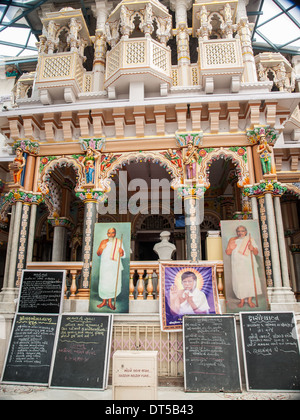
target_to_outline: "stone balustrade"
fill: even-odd
[[[158,300],[160,291],[159,288],[159,262],[145,262],[147,261],[137,262],[130,262],[129,300],[148,301]],[[27,264],[27,269],[36,270],[67,270],[67,282],[65,290],[65,299],[79,299],[84,300],[89,299],[89,289],[84,289],[80,288],[80,279],[83,266],[83,262],[32,262]],[[216,264],[219,298],[224,300],[224,267],[222,261],[218,261]]]

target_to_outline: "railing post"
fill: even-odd
[[[153,287],[152,277],[153,273],[153,269],[149,269],[147,270],[148,276],[147,293],[148,293],[147,298],[147,300],[152,300],[154,299],[153,292],[154,288]]]
[[[144,289],[144,282],[143,277],[144,273],[144,269],[139,269],[137,270],[139,277],[137,289],[138,293],[137,300],[144,300],[144,295],[143,297]]]
[[[129,291],[129,300],[134,300],[134,283],[133,278],[135,271],[134,269],[130,269],[130,274]]]
[[[70,299],[76,297],[76,293],[77,289],[76,280],[77,271],[76,269],[72,270],[71,268],[70,273],[72,276],[72,283],[70,288],[71,296],[70,294]]]
[[[217,278],[218,288],[219,298],[221,299],[225,299],[224,291],[224,287],[223,278],[224,270],[223,266],[218,266],[217,269]]]
[[[158,273],[156,268],[154,271],[156,273],[157,279],[156,295],[156,299],[158,300],[159,299],[160,285],[159,270]]]

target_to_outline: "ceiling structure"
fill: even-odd
[[[41,15],[42,11],[59,9],[65,7],[81,8],[91,33],[93,35],[96,23],[92,10],[93,0],[72,0],[67,2],[63,0],[0,0],[0,60],[4,58],[7,64],[7,57],[18,57],[19,69],[21,73],[28,71],[37,60],[37,49],[36,45],[42,32]],[[254,25],[253,38],[253,45],[255,52],[270,51],[293,55],[300,54],[300,8],[296,3],[289,0],[250,0],[247,8],[249,19]],[[163,4],[168,5],[169,0],[162,0]],[[11,65],[17,60],[12,60]],[[115,0],[116,5],[120,2]]]

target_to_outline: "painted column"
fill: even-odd
[[[10,261],[11,260],[12,246],[14,230],[15,222],[15,217],[16,207],[14,204],[11,209],[11,218],[9,230],[8,242],[7,247],[6,262],[5,267],[4,278],[3,287],[0,294],[0,302],[6,302],[8,301],[13,302],[13,301],[15,297],[15,293],[13,291],[9,290],[8,281],[9,274],[11,266]],[[3,310],[3,305],[1,305],[1,310]]]
[[[20,287],[22,275],[22,271],[26,268],[26,261],[27,253],[28,237],[29,225],[31,206],[30,204],[21,203],[22,209],[21,218],[21,222],[19,236],[19,241],[17,245],[17,262],[16,266],[15,285],[18,287]]]
[[[98,201],[92,200],[85,200],[84,203],[85,208],[84,217],[83,240],[83,248],[82,252],[83,262],[83,266],[81,283],[81,287],[78,291],[77,297],[83,297],[88,295],[88,290],[90,286],[90,279],[91,269],[90,265],[92,258],[93,245],[94,235],[94,226],[96,222],[97,212],[96,206]]]
[[[28,237],[27,256],[27,263],[32,262],[35,234],[36,219],[37,211],[38,204],[33,203],[31,206],[30,220],[29,227]]]
[[[259,210],[259,215],[260,227],[262,242],[264,258],[265,269],[267,286],[272,287],[274,286],[273,279],[273,270],[271,258],[270,245],[269,230],[267,220],[266,208],[265,203],[265,198],[263,195],[258,198]]]
[[[280,197],[286,192],[287,188],[277,181],[260,181],[262,182],[245,188],[246,195],[250,196],[253,202],[257,196],[259,207],[259,218],[264,255],[264,260],[268,290],[272,309],[277,310],[294,310],[294,306],[296,302],[295,297],[290,285],[286,247],[281,208]]]
[[[201,230],[200,226],[203,220],[204,216],[204,196],[206,189],[203,185],[191,186],[187,185],[178,189],[178,193],[183,197],[184,201],[185,225],[186,259],[195,262],[202,260],[201,239]]]
[[[282,216],[281,207],[280,197],[276,196],[278,197],[274,197],[274,202],[276,222],[277,227],[278,239],[280,254],[280,258],[282,273],[283,287],[287,288],[287,289],[291,290],[289,277],[287,253],[285,239],[284,229]]]
[[[199,211],[200,205],[198,197],[192,197],[184,199],[185,219],[186,245],[187,249],[187,260],[194,262],[201,260],[201,233],[200,224],[198,218]]]
[[[273,198],[271,193],[265,193],[265,203],[267,216],[267,220],[269,231],[270,246],[271,256],[273,271],[273,279],[275,287],[282,287],[280,259],[277,234],[275,216],[273,202]]]
[[[18,249],[20,233],[22,213],[22,207],[23,207],[22,203],[18,201],[15,205],[15,213],[13,230],[12,241],[10,260],[9,266],[8,281],[8,289],[14,289],[15,287],[15,283],[16,269],[18,254]]]

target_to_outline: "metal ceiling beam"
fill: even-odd
[[[252,39],[253,41],[256,32],[259,21],[259,19],[261,15],[261,12],[263,15],[263,11],[262,11],[264,3],[264,0],[261,0],[261,2],[258,12],[260,13],[257,16],[256,21],[255,19],[255,24],[252,35]]]
[[[279,52],[279,50],[276,45],[272,43],[269,39],[258,30],[256,30],[256,33],[268,44],[277,52]]]
[[[274,48],[271,47],[266,44],[254,43],[253,45],[253,49],[258,52],[264,51],[267,52],[274,52]],[[295,50],[287,48],[282,48],[279,52],[283,54],[289,54],[294,56],[295,55],[299,55],[299,53]]]
[[[11,0],[0,0],[0,4],[12,6],[20,8],[29,9],[33,8],[31,7],[33,6],[29,3],[21,3]]]
[[[277,18],[285,14],[286,13],[282,11],[282,12],[279,13],[273,16],[269,19],[257,26],[257,29],[267,24]],[[295,5],[294,5],[289,8],[286,10],[290,10],[296,7]]]
[[[299,40],[300,40],[300,37],[297,38],[292,40],[286,43],[279,46],[279,48],[280,50],[286,46],[291,44]]]
[[[300,23],[289,13],[288,9],[284,8],[280,3],[278,0],[273,0],[273,1],[293,22],[300,30]],[[296,7],[296,6],[297,5],[293,6]]]
[[[24,18],[34,10],[36,9],[48,1],[49,0],[40,0],[38,3],[34,4],[31,5],[31,8],[24,11],[18,16],[13,19],[10,23],[11,24],[13,24],[20,20]],[[6,28],[4,27],[5,28],[0,28],[0,32],[1,32]]]
[[[12,47],[16,48],[20,48],[24,50],[25,48],[29,50],[37,52],[37,48],[22,44],[23,45],[14,43],[4,41],[0,41],[0,45],[3,45]],[[28,44],[28,41],[27,42]]]
[[[1,24],[10,6],[12,2],[12,0],[8,1],[8,2],[4,10],[1,18],[0,23]]]

